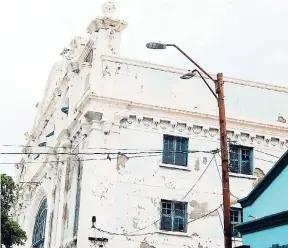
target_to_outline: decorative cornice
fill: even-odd
[[[202,118],[208,120],[214,120],[218,122],[218,116],[199,112],[194,112],[185,110],[169,108],[160,106],[146,104],[129,101],[128,100],[105,97],[97,95],[96,94],[92,92],[88,97],[88,99],[83,99],[81,103],[79,101],[79,105],[83,106],[87,100],[91,99],[95,99],[109,102],[114,103],[121,104],[132,107],[137,108],[149,109],[164,112],[169,112],[175,114],[179,114],[184,115],[188,117],[192,117],[190,116]],[[288,127],[284,127],[273,125],[257,122],[238,119],[232,118],[227,118],[227,123],[244,125],[254,127],[268,129],[275,131],[277,131],[288,132]]]
[[[248,234],[276,227],[286,225],[288,224],[288,211],[284,211],[279,213],[270,215],[265,217],[250,221],[236,226],[236,229],[241,232],[242,236],[244,234]]]
[[[242,199],[238,200],[242,207],[246,207],[252,205],[255,201],[270,185],[277,177],[288,165],[288,151],[285,152],[285,153],[276,163],[270,170],[266,175],[257,185],[249,194],[248,196]]]
[[[126,118],[123,118],[120,122],[120,127],[125,128],[142,128],[146,129],[157,130],[166,133],[176,132],[179,134],[187,135],[191,135],[197,137],[204,137],[212,139],[219,140],[219,127],[211,126],[190,123],[178,122],[174,122],[166,119],[161,119],[153,117],[147,117],[131,115]],[[230,140],[238,143],[242,145],[251,146],[256,146],[260,145],[271,146],[277,148],[283,149],[287,149],[288,145],[288,141],[281,139],[277,137],[267,137],[259,135],[255,135],[254,133],[241,132],[238,130],[227,130],[228,135],[227,135]]]

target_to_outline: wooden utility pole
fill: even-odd
[[[220,141],[222,169],[222,180],[223,202],[224,226],[224,240],[225,248],[232,248],[231,232],[230,211],[230,191],[229,182],[228,159],[228,153],[227,136],[226,121],[225,108],[224,97],[223,76],[222,72],[217,74],[216,88],[216,92],[218,96],[219,119],[220,129]]]

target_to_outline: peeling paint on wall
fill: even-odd
[[[193,199],[190,203],[190,205],[192,208],[192,210],[189,215],[190,219],[193,219],[198,218],[206,214],[211,211],[208,208],[208,202],[200,203],[194,200]],[[216,216],[217,214],[217,212],[214,212],[209,215],[210,216]]]
[[[158,201],[157,198],[151,198],[151,203],[156,207],[158,205]]]
[[[139,229],[139,221],[140,219],[136,217],[135,216],[132,220],[133,222],[132,226],[133,224],[133,228],[138,229]]]
[[[125,155],[120,153],[117,155],[117,159],[116,168],[118,172],[120,169],[121,168],[125,168],[125,164],[128,160],[129,158]]]
[[[140,244],[140,248],[155,248],[157,247],[147,244],[149,243],[143,242]]]
[[[195,162],[194,169],[195,171],[199,171],[200,169],[200,163],[199,158],[198,156]]]

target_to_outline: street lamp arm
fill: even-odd
[[[214,82],[216,82],[216,80],[211,77],[206,71],[191,58],[181,49],[176,45],[174,44],[166,44],[166,46],[172,46],[174,47],[179,51],[189,60],[197,67],[210,79]],[[210,88],[209,85],[208,87]],[[215,96],[215,93],[214,94]]]
[[[195,68],[192,72],[192,74],[195,73],[197,73],[202,79],[206,85],[209,89],[216,99],[217,101],[218,99],[218,97],[217,96],[207,82],[200,72],[196,69]]]

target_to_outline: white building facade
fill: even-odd
[[[217,102],[198,76],[190,80],[180,80],[184,70],[119,57],[121,34],[128,24],[114,17],[115,6],[111,3],[105,3],[102,10],[103,16],[93,19],[88,28],[88,37],[75,37],[62,53],[63,60],[55,63],[49,76],[42,102],[38,104],[34,126],[27,136],[27,142],[21,162],[16,165],[17,179],[22,188],[14,216],[29,236],[25,247],[85,247],[130,248],[216,247],[223,247],[222,183],[220,178],[221,168],[219,152],[219,128]],[[277,121],[278,110],[284,107],[288,89],[235,79],[225,78],[225,92],[247,90],[242,99],[227,98],[227,122],[230,156],[231,220],[233,225],[241,221],[241,210],[236,200],[247,195],[273,164],[288,148],[288,125]],[[269,108],[269,101],[264,102],[256,98],[249,102],[249,96],[255,89],[264,94],[277,94],[277,107]],[[241,245],[241,238],[233,231],[233,246]],[[92,229],[92,216],[97,218]],[[275,122],[270,118],[275,113]]]

